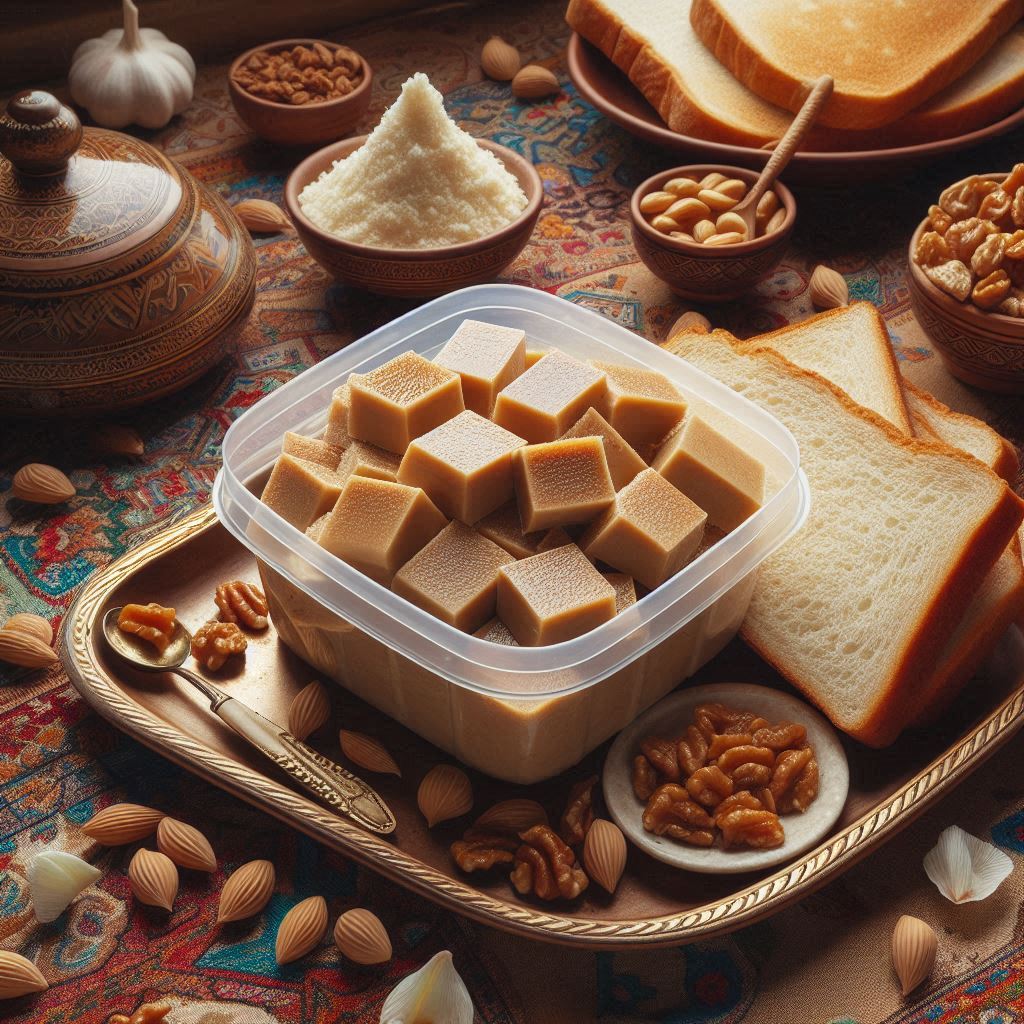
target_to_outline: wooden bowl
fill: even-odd
[[[285,206],[299,236],[312,258],[339,281],[377,294],[407,297],[430,297],[475,284],[491,281],[523,250],[531,235],[543,203],[543,186],[539,175],[531,163],[508,148],[486,139],[476,139],[478,145],[494,154],[517,180],[527,198],[527,206],[512,222],[484,237],[472,241],[429,249],[392,249],[349,242],[314,225],[302,212],[297,198],[304,188],[324,171],[362,146],[367,135],[341,141],[312,154],[298,165],[285,183]]]
[[[908,281],[912,307],[919,322],[931,340],[950,373],[969,384],[993,392],[1009,394],[1024,394],[1024,319],[982,310],[969,301],[959,302],[930,281],[913,258],[919,238],[928,228],[927,217],[916,229],[911,239],[908,254]],[[987,174],[983,177],[1002,178],[1005,174]]]
[[[781,228],[771,234],[737,244],[710,247],[694,242],[671,238],[654,229],[641,214],[638,203],[648,193],[658,190],[672,178],[684,176],[699,179],[715,171],[754,184],[760,172],[734,166],[706,164],[675,167],[650,177],[634,190],[630,203],[634,245],[642,262],[677,294],[687,299],[708,303],[719,302],[737,298],[748,291],[777,265],[783,256],[795,223],[797,203],[788,188],[777,181],[773,188],[787,212]]]
[[[229,93],[236,112],[252,131],[267,141],[286,146],[300,146],[321,145],[335,140],[352,131],[367,111],[371,100],[373,75],[370,65],[358,54],[362,69],[362,80],[348,95],[321,103],[293,106],[251,95],[234,81],[235,70],[260,50],[273,52],[298,45],[310,47],[319,42],[331,49],[337,45],[331,41],[299,38],[277,40],[248,50],[235,59],[228,72]]]

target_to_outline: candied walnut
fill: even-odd
[[[767,849],[781,846],[785,839],[784,829],[778,816],[770,811],[745,808],[740,807],[732,810],[716,819],[716,823],[721,830],[724,843],[727,848],[743,846],[759,849]]]
[[[192,638],[191,653],[204,668],[211,671],[221,668],[230,656],[244,653],[247,645],[247,639],[237,624],[224,622],[210,621],[196,631]]]
[[[940,195],[939,206],[956,221],[975,216],[984,197],[1001,186],[996,182],[976,176],[972,176],[950,186]]]
[[[672,824],[667,826],[662,834],[666,837],[690,845],[701,847],[711,847],[715,840],[715,832],[710,829],[696,829],[678,825]]]
[[[677,746],[674,741],[662,737],[652,736],[641,741],[641,749],[643,753],[656,770],[661,778],[667,781],[678,781],[680,777],[680,769],[677,752]]]
[[[559,830],[562,839],[570,846],[582,843],[594,819],[592,804],[594,788],[598,781],[598,777],[594,775],[574,785],[570,791],[565,811],[562,816]]]
[[[175,619],[175,609],[164,607],[156,603],[152,602],[146,605],[136,604],[126,604],[118,615],[118,628],[126,633],[136,635],[152,644],[160,654],[164,653],[171,640]]]
[[[716,703],[698,706],[695,710],[694,718],[698,728],[710,743],[716,735],[726,734],[751,733],[754,729],[768,723],[752,713],[735,710],[721,704]]]
[[[644,802],[650,799],[659,784],[656,771],[644,755],[640,754],[634,758],[633,765],[632,785],[634,793],[638,799]]]
[[[706,810],[692,800],[688,792],[683,786],[673,783],[666,783],[658,788],[649,801],[643,815],[642,822],[645,830],[656,835],[665,835],[669,826],[682,826],[687,828],[708,829],[713,826],[713,820]]]
[[[1019,317],[1024,316],[1024,302],[1018,297],[1012,295],[1002,301],[996,311],[1003,315]]]
[[[717,765],[722,772],[729,775],[740,765],[751,763],[764,765],[770,768],[774,767],[776,754],[770,748],[751,745],[742,745],[731,748],[723,753],[717,760]]]
[[[111,1015],[107,1024],[157,1024],[165,1019],[172,1009],[170,1004],[163,1001],[141,1004],[131,1016],[120,1014]]]
[[[722,769],[715,765],[710,765],[699,770],[689,777],[686,783],[686,790],[697,803],[712,807],[716,806],[722,799],[732,794],[734,787],[732,780],[725,773]]]
[[[773,795],[770,789],[766,787],[754,790],[753,789],[752,793],[765,809],[777,813],[777,806]]]
[[[685,738],[680,740],[677,746],[677,760],[682,770],[686,775],[690,775],[703,767],[710,756],[708,743],[703,733],[694,725],[689,725],[687,729]]]
[[[738,808],[742,808],[754,810],[761,810],[765,809],[760,801],[752,793],[744,791],[735,793],[722,801],[715,811],[715,817],[716,825],[719,818]]]
[[[708,760],[715,760],[731,748],[750,744],[753,738],[751,733],[720,734],[714,737],[708,749]]]
[[[992,272],[976,284],[971,294],[972,301],[979,307],[986,310],[993,309],[999,305],[1009,294],[1011,286],[1011,280],[1006,271],[1000,269]]]
[[[944,236],[934,231],[927,231],[919,237],[914,253],[914,261],[920,266],[932,266],[949,261],[953,256],[950,245]]]
[[[1018,163],[1013,168],[1010,173],[1002,182],[1001,187],[1012,194],[1016,194],[1017,190],[1024,186],[1024,163]]]
[[[778,723],[758,730],[752,738],[753,744],[760,747],[766,747],[773,751],[778,752],[782,750],[803,745],[806,740],[806,728],[798,723]]]
[[[1024,185],[1013,194],[1010,211],[1010,219],[1013,225],[1018,228],[1024,227]]]
[[[1010,234],[1005,235],[1005,242],[1004,255],[1005,259],[1013,261],[1024,261],[1024,230],[1017,230]]]
[[[573,899],[587,888],[589,880],[577,863],[573,852],[549,826],[537,825],[520,834],[522,843],[516,851],[513,871],[510,876],[513,887],[522,895],[532,893],[542,900]]]
[[[819,785],[819,769],[817,761],[812,755],[790,789],[778,802],[778,812],[783,813],[804,812],[818,795]]]
[[[498,865],[514,863],[516,850],[520,844],[516,837],[474,829],[469,829],[462,839],[452,843],[450,849],[451,856],[461,870],[470,873],[481,870],[489,870]]]
[[[964,301],[970,293],[973,281],[970,270],[960,260],[953,260],[934,267],[926,267],[922,268],[925,274],[931,281],[948,294],[960,301]]]
[[[988,235],[996,231],[995,225],[988,221],[973,217],[953,224],[945,236],[945,240],[951,252],[953,259],[958,260],[965,264],[969,263],[975,250]]]
[[[769,785],[772,777],[772,768],[764,764],[750,762],[737,765],[730,774],[735,790],[745,790],[759,789]]]
[[[995,222],[1001,222],[1004,218],[1009,219],[1013,199],[1013,195],[1001,188],[997,188],[982,199],[977,217]]]
[[[778,755],[769,788],[777,804],[781,804],[783,798],[789,793],[805,767],[812,757],[813,753],[810,747],[804,747],[799,749],[784,751]]]
[[[268,627],[268,604],[262,591],[250,584],[240,581],[222,584],[216,590],[215,602],[219,610],[221,621],[241,624],[252,630],[262,630]]]
[[[954,221],[951,216],[939,206],[933,204],[929,208],[929,223],[932,230],[941,236],[947,231]]]

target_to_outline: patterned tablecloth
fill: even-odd
[[[541,947],[470,925],[331,855],[130,742],[87,709],[59,670],[0,676],[0,947],[23,950],[37,961],[52,986],[43,996],[0,1005],[0,1018],[15,1024],[97,1024],[161,993],[174,1000],[173,1024],[268,1024],[272,1022],[376,1022],[383,994],[440,948],[450,948],[473,994],[479,1021],[494,1024],[651,1021],[682,1024],[747,1020],[767,1024],[829,1021],[1006,1024],[1024,1019],[1024,784],[1019,767],[1024,741],[1013,742],[965,785],[888,846],[825,889],[765,923],[718,941],[661,952],[588,954]],[[235,359],[184,394],[139,412],[133,421],[147,441],[140,460],[99,460],[81,444],[81,431],[29,425],[3,431],[0,473],[0,619],[20,610],[40,613],[58,625],[77,588],[92,572],[209,499],[224,431],[234,417],[306,367],[408,308],[331,284],[291,234],[259,239],[258,299]],[[656,341],[684,309],[637,261],[627,223],[630,188],[671,159],[626,135],[580,99],[565,74],[561,2],[425,15],[339,34],[365,54],[377,72],[369,129],[409,74],[423,69],[445,94],[450,113],[471,133],[501,141],[532,158],[545,182],[546,202],[534,239],[502,279],[536,287],[580,303]],[[992,399],[957,385],[946,375],[911,316],[904,279],[904,246],[915,220],[941,185],[969,171],[1024,159],[1020,136],[916,176],[839,189],[800,191],[801,216],[788,258],[748,300],[711,312],[714,322],[746,335],[808,315],[808,270],[822,260],[844,272],[854,298],[869,299],[885,313],[905,372],[958,408],[981,415],[1018,442],[1024,434],[1020,402]],[[127,893],[125,850],[98,848],[76,828],[98,808],[123,798],[154,805],[204,826],[221,858],[216,876],[187,878],[174,916],[164,920],[140,910]],[[228,103],[223,66],[202,69],[190,111],[150,139],[232,202],[253,196],[277,200],[294,158],[248,135]],[[286,908],[314,892],[328,896],[333,912],[359,903],[379,911],[392,933],[396,957],[382,969],[342,968],[327,943],[311,960],[278,969],[273,960],[273,933]],[[1015,872],[990,901],[956,907],[945,902],[925,879],[920,859],[950,822],[993,841],[1012,855]],[[78,852],[105,870],[104,879],[53,926],[34,923],[23,878],[26,859],[42,845]],[[553,100],[531,105],[512,101],[508,86],[481,80],[477,59],[481,44],[496,31],[559,74],[564,90]],[[887,954],[890,928],[903,911],[924,917],[940,932],[940,953],[932,978],[909,1002],[898,997]],[[230,933],[214,930],[216,899],[225,873],[256,856],[278,864],[278,891],[264,915]],[[41,511],[6,497],[14,469],[29,459],[55,463],[70,473],[79,493],[68,505]]]

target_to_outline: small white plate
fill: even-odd
[[[654,858],[679,868],[708,874],[725,874],[757,871],[786,862],[824,838],[842,812],[848,794],[849,776],[847,758],[835,729],[822,715],[799,699],[768,687],[739,683],[720,683],[679,690],[650,708],[617,736],[606,757],[603,773],[603,792],[610,815],[632,842]],[[642,825],[643,806],[632,790],[632,763],[642,738],[651,735],[678,735],[692,720],[697,705],[715,702],[755,712],[772,722],[791,721],[804,725],[819,765],[820,777],[819,794],[806,812],[781,816],[787,838],[781,847],[764,850],[726,850],[717,845],[710,848],[693,847],[646,832]]]

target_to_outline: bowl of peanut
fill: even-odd
[[[228,72],[229,92],[236,112],[252,131],[268,141],[282,145],[309,146],[332,142],[353,131],[368,109],[372,90],[372,70],[363,58],[348,47],[324,40],[306,39],[285,39],[259,46],[243,53],[232,64]]]
[[[997,393],[1024,394],[1024,162],[1009,172],[976,174],[950,185],[941,195],[912,236],[909,251],[909,286],[914,313],[951,373],[967,383]]]
[[[734,211],[758,177],[758,172],[738,167],[710,165],[692,165],[669,169],[647,179],[633,191],[630,205],[634,244],[643,263],[678,295],[695,301],[716,302],[739,298],[780,262],[795,223],[796,203],[791,191],[777,181],[758,203],[754,238],[749,236],[743,219]]]

